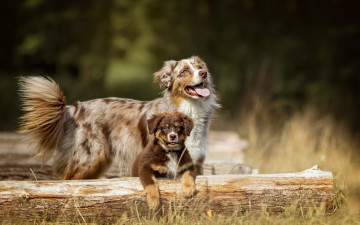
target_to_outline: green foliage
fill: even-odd
[[[350,125],[359,122],[360,101],[359,82],[359,51],[360,20],[357,9],[360,5],[359,1],[303,1],[289,0],[276,3],[272,2],[247,0],[241,1],[232,0],[220,1],[207,0],[193,1],[167,1],[151,0],[141,1],[119,0],[87,1],[83,0],[68,1],[20,0],[3,2],[0,11],[2,17],[0,43],[0,73],[2,77],[2,85],[6,86],[9,105],[2,100],[1,109],[13,108],[1,114],[13,119],[1,123],[0,129],[14,128],[14,114],[18,116],[14,82],[14,76],[25,75],[49,75],[59,82],[70,100],[87,99],[109,95],[145,99],[155,98],[160,91],[156,84],[152,84],[152,74],[162,66],[163,61],[198,55],[207,62],[215,79],[225,111],[234,113],[245,108],[259,98],[264,102],[277,104],[280,110],[288,109],[295,110],[310,102],[316,104],[320,110],[333,112],[338,118],[347,118]]]

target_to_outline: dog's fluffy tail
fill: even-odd
[[[19,133],[30,135],[30,142],[36,144],[37,150],[43,161],[48,160],[58,145],[59,139],[62,134],[62,125],[66,109],[66,103],[64,95],[57,84],[51,78],[37,77],[20,77],[19,82],[19,86],[20,97],[22,104],[22,109],[25,113],[20,119],[20,126]]]

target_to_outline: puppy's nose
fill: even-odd
[[[171,140],[174,140],[177,136],[174,134],[170,134],[169,136]]]
[[[200,71],[199,72],[199,76],[204,79],[207,77],[207,71],[203,70],[202,70]]]

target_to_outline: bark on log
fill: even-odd
[[[315,206],[319,208],[322,204],[325,210],[331,210],[333,206],[333,178],[331,172],[325,172],[315,167],[298,173],[247,175],[227,175],[199,176],[196,181],[197,195],[191,199],[183,199],[180,192],[181,188],[180,180],[159,180],[162,208],[161,212],[165,213],[176,205],[183,213],[211,211],[222,214],[230,214],[241,211],[257,211],[266,210],[271,213],[282,212],[287,207],[297,202],[297,206],[304,210]],[[64,220],[76,217],[89,221],[95,219],[110,220],[121,217],[125,212],[128,216],[141,215],[149,211],[143,189],[138,178],[130,178],[72,181],[0,181],[0,219],[12,222],[42,217],[48,220]]]

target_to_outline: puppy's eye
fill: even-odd
[[[199,64],[198,69],[202,69],[204,68],[200,65]]]
[[[168,129],[168,127],[163,127],[162,129],[163,131],[167,131]]]
[[[184,128],[182,126],[178,126],[180,127],[177,127],[177,131],[182,131]]]

